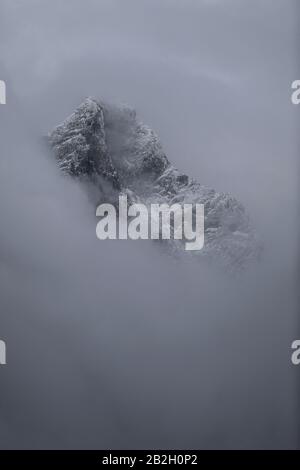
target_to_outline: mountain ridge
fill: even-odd
[[[151,203],[184,204],[203,203],[205,210],[205,247],[197,254],[213,260],[219,257],[228,268],[241,268],[259,257],[261,250],[261,245],[242,204],[229,194],[218,192],[199,183],[173,166],[167,157],[157,134],[148,126],[138,120],[134,109],[127,106],[112,106],[88,96],[78,108],[49,134],[48,138],[61,171],[75,178],[89,180],[99,191],[99,202],[115,202],[119,194],[126,193],[130,200],[142,202],[147,205]],[[172,251],[178,253],[182,251],[182,244],[177,240],[168,241]]]

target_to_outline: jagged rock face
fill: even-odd
[[[120,187],[118,175],[113,165],[109,154],[107,150],[105,135],[103,109],[97,102],[91,99],[86,99],[79,107],[64,123],[55,128],[50,137],[50,142],[54,149],[56,154],[58,163],[61,170],[73,176],[92,175],[98,174],[111,182],[116,188]]]
[[[153,203],[191,203],[203,203],[205,208],[205,245],[203,250],[193,253],[212,260],[219,259],[229,268],[243,267],[249,261],[257,258],[261,251],[261,247],[242,205],[235,199],[226,194],[205,187],[172,166],[166,156],[156,133],[147,126],[137,120],[135,110],[125,106],[115,107],[87,98],[70,117],[52,131],[48,138],[54,150],[60,170],[76,178],[87,178],[98,187],[100,196],[106,197],[102,202],[107,202],[107,194],[102,191],[101,179],[111,186],[112,200],[120,193],[127,193],[130,199],[148,204]],[[173,240],[167,240],[168,248],[177,253],[183,251],[183,244]]]

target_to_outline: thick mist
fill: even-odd
[[[297,154],[296,113],[290,102],[290,84],[297,76],[296,33],[298,24],[297,2],[220,0],[142,1],[0,0],[0,72],[7,85],[7,105],[0,107],[1,155],[0,164],[0,338],[7,342],[7,365],[0,368],[0,448],[295,448],[297,444],[297,372],[290,362],[290,346],[297,333]],[[265,246],[262,260],[237,277],[190,262],[174,260],[152,242],[100,241],[96,238],[95,207],[80,184],[60,174],[42,138],[66,117],[88,94],[116,103],[125,102],[137,108],[140,117],[158,132],[170,162],[202,183],[232,194],[244,204]]]

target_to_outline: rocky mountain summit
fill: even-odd
[[[119,194],[126,193],[132,201],[138,201],[147,205],[151,203],[184,204],[203,203],[205,210],[205,243],[202,251],[193,252],[192,256],[204,257],[210,260],[219,260],[229,268],[241,268],[259,256],[261,248],[244,208],[237,200],[225,193],[219,193],[212,189],[207,188],[190,177],[177,170],[168,160],[156,133],[137,119],[135,110],[126,106],[114,107],[88,97],[67,119],[49,134],[49,142],[54,151],[60,169],[65,173],[75,178],[92,183],[97,189],[99,196],[99,203],[116,201]],[[187,255],[180,240],[163,240],[171,251]]]

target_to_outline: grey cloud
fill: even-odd
[[[295,336],[297,315],[296,275],[298,178],[295,170],[299,152],[295,123],[297,111],[290,105],[289,86],[299,73],[296,43],[299,22],[297,1],[154,1],[2,0],[0,8],[0,71],[9,88],[8,104],[0,109],[1,148],[0,171],[0,335],[8,344],[8,365],[0,369],[0,447],[5,448],[129,448],[144,447],[169,448],[296,447],[297,441],[296,373],[290,364],[290,345]],[[95,236],[94,206],[75,182],[62,178],[40,139],[69,113],[88,95],[135,106],[141,117],[157,131],[169,156],[179,169],[193,175],[202,183],[233,194],[245,204],[266,246],[263,262],[239,280],[187,263],[179,264],[148,244],[112,242],[101,244]]]

